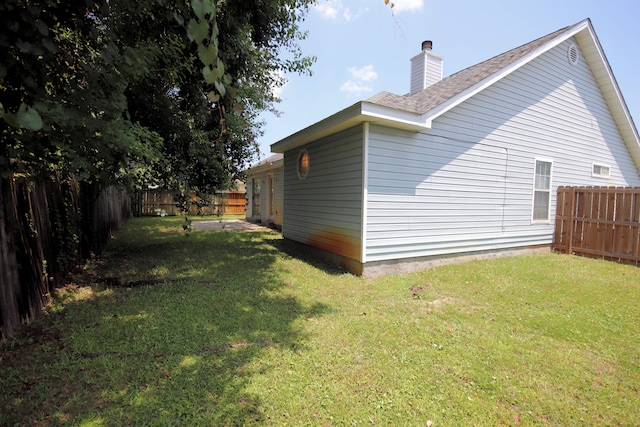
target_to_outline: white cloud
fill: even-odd
[[[374,89],[361,82],[356,81],[348,80],[340,86],[340,91],[348,93],[354,95],[360,95],[364,93],[370,92]]]
[[[393,11],[397,13],[408,11],[412,11],[421,10],[423,7],[423,0],[390,0],[390,3],[394,3]]]
[[[342,14],[343,16],[346,21],[350,21],[352,18],[351,12],[349,8],[346,8]]]
[[[355,96],[360,96],[365,93],[372,92],[373,88],[369,83],[373,82],[377,78],[377,74],[374,69],[373,65],[369,64],[362,67],[351,67],[347,69],[351,78],[341,85],[340,91],[348,93]]]
[[[335,20],[341,17],[347,22],[358,19],[362,14],[369,11],[369,7],[359,8],[355,12],[350,8],[344,6],[342,0],[318,0],[313,7],[322,16],[327,19]]]
[[[377,73],[376,73],[372,64],[371,64],[358,68],[354,67],[350,67],[348,70],[352,77],[359,80],[367,82],[374,81],[377,77]]]
[[[342,8],[342,4],[341,0],[320,0],[314,5],[315,10],[319,12],[323,17],[330,19],[336,19],[339,13]]]

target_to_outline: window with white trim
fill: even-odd
[[[592,177],[607,178],[611,177],[610,176],[610,167],[605,165],[599,164],[594,163],[592,167]]]
[[[534,189],[533,196],[532,221],[537,222],[548,222],[550,217],[551,184],[552,168],[552,162],[550,161],[536,159],[535,164]]]

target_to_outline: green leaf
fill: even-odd
[[[222,82],[218,81],[216,81],[215,80],[214,85],[222,97],[224,97],[226,93],[226,89]]]
[[[190,19],[187,28],[187,34],[190,40],[194,41],[200,44],[208,37],[209,31],[209,24],[205,21],[201,21],[199,22],[194,19]]]
[[[225,68],[224,63],[220,60],[218,60],[216,65],[219,70],[220,79],[221,78],[225,75]]]
[[[16,115],[16,120],[19,126],[30,130],[37,131],[43,128],[43,121],[38,111],[34,108],[22,103]]]
[[[184,19],[181,15],[176,12],[173,12],[173,16],[177,23],[182,26],[183,24],[184,26]]]
[[[195,14],[200,20],[205,21],[207,14],[210,18],[215,16],[215,12],[216,8],[213,0],[191,0],[192,8]]]
[[[43,38],[42,40],[42,44],[45,49],[52,53],[54,53],[58,52],[58,48],[57,47],[51,40],[47,38]]]
[[[46,24],[43,21],[39,20],[35,23],[36,30],[37,29],[43,36],[47,36],[48,34],[48,28]]]
[[[207,84],[213,84],[219,80],[220,76],[217,68],[213,68],[213,69],[208,66],[204,66],[202,70],[203,76]]]
[[[198,47],[198,56],[204,65],[209,65],[214,63],[218,58],[218,49],[214,44],[210,44],[207,46],[200,44]]]

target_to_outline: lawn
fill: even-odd
[[[181,218],[134,218],[114,237],[103,254],[78,270],[47,308],[47,313],[0,349],[0,425],[248,425],[554,425],[639,425],[640,413],[640,268],[554,253],[446,266],[411,274],[371,279],[359,278],[314,260],[281,252],[281,235],[275,232],[183,232]]]

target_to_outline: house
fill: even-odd
[[[247,196],[246,217],[249,221],[262,223],[262,224],[281,229],[283,222],[283,155],[278,152],[257,163],[248,170],[247,179]]]
[[[640,142],[638,133],[592,25],[588,18],[442,79],[443,58],[433,52],[431,42],[423,42],[422,51],[411,59],[410,92],[404,96],[383,92],[347,108],[271,145],[272,152],[284,154],[284,198],[283,237],[305,248],[319,252],[357,274],[372,276],[394,272],[403,272],[460,259],[509,255],[540,248],[548,250],[553,238],[557,186],[580,185],[607,186],[640,186]]]

